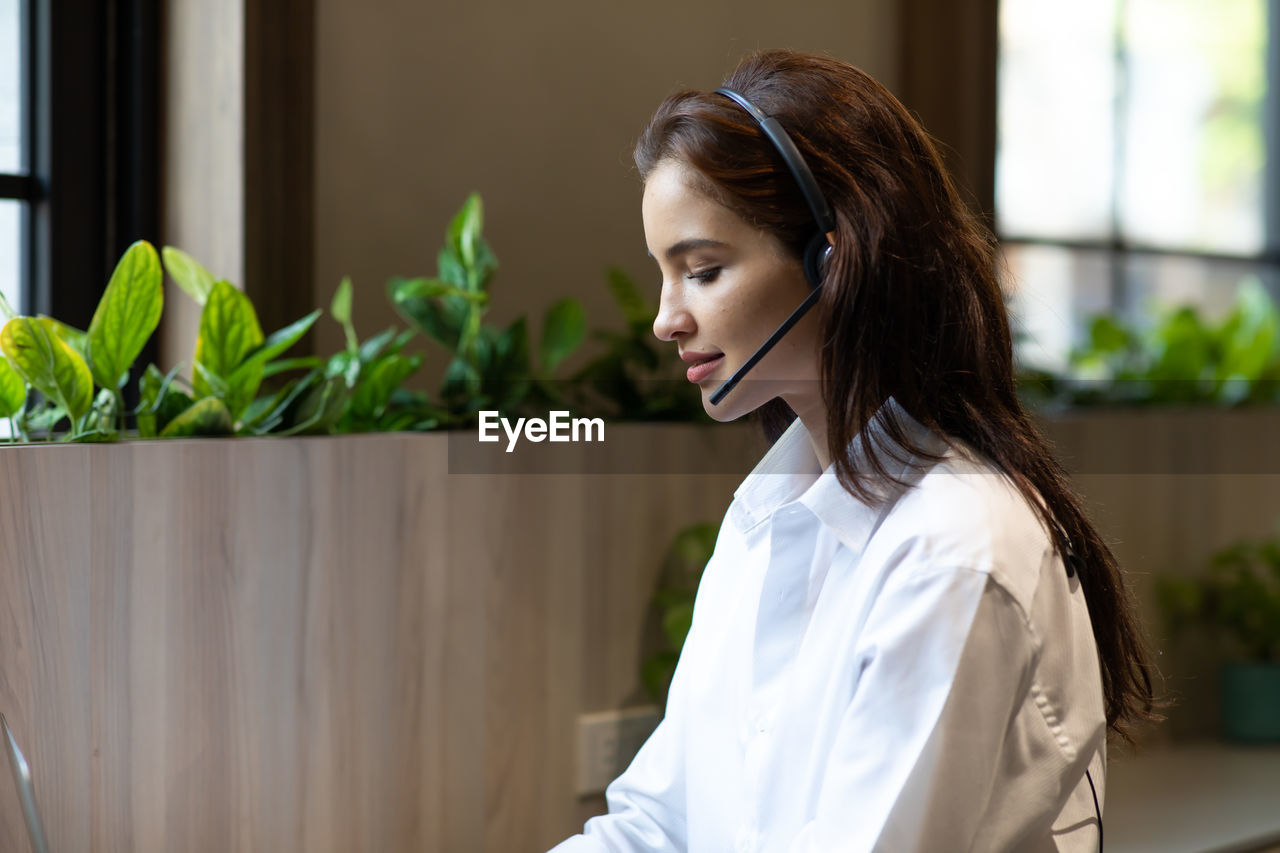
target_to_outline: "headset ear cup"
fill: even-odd
[[[808,242],[803,259],[804,274],[811,287],[816,288],[822,284],[826,274],[834,248],[823,233],[818,233]]]

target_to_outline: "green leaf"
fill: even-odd
[[[439,252],[437,258],[437,278],[441,281],[465,289],[468,284],[468,277],[467,272],[457,254],[451,246],[446,245]]]
[[[140,437],[145,438],[155,437],[175,418],[194,404],[193,398],[181,389],[174,387],[173,382],[183,365],[179,364],[166,375],[162,375],[154,365],[149,365],[139,382],[140,404],[137,411],[137,421]]]
[[[343,328],[348,350],[355,352],[359,344],[352,320],[353,287],[349,277],[344,277],[340,283],[331,303],[330,312],[334,318]]]
[[[1158,325],[1152,336],[1152,352],[1154,359],[1147,377],[1153,382],[1153,395],[1156,400],[1171,402],[1191,402],[1203,397],[1205,393],[1199,380],[1212,377],[1213,342],[1211,332],[1194,308],[1187,306],[1173,312]]]
[[[264,434],[272,431],[284,423],[304,395],[323,380],[321,371],[317,368],[300,378],[291,380],[274,395],[269,398],[260,398],[248,407],[242,422],[247,430],[255,434]]]
[[[690,600],[676,605],[669,609],[663,617],[663,631],[669,643],[678,653],[682,648],[691,626],[694,608],[694,602]]]
[[[1131,333],[1111,316],[1105,315],[1100,315],[1093,318],[1090,327],[1089,337],[1091,349],[1101,353],[1112,353],[1121,352],[1129,348],[1131,341]]]
[[[162,249],[164,266],[171,278],[201,306],[205,305],[208,297],[215,285],[215,277],[193,257],[176,248],[167,246]]]
[[[678,659],[678,654],[669,650],[663,650],[646,659],[642,665],[641,675],[644,686],[651,698],[656,702],[665,703],[670,679],[672,678]]]
[[[374,363],[366,376],[361,379],[353,394],[351,401],[351,410],[357,417],[368,420],[376,419],[382,416],[393,393],[407,377],[411,375],[421,366],[422,360],[420,354],[409,357],[396,354],[392,354]]]
[[[117,404],[118,398],[116,393],[103,387],[94,399],[90,414],[86,418],[86,424],[91,428],[86,432],[81,432],[75,436],[75,441],[98,441],[117,440],[118,432],[115,425],[118,414]]]
[[[497,265],[496,257],[482,237],[483,223],[483,207],[479,194],[472,193],[452,221],[447,231],[445,251],[440,254],[439,263],[440,278],[445,281],[451,281],[473,292],[483,291]]]
[[[425,334],[450,349],[458,348],[473,305],[484,306],[487,302],[487,294],[469,292],[436,279],[419,278],[415,279],[392,278],[388,283],[388,296],[394,308],[409,322]]]
[[[309,370],[322,367],[324,363],[319,357],[310,356],[287,359],[275,360],[263,366],[263,379],[291,370]]]
[[[88,362],[89,358],[87,333],[44,315],[40,315],[42,321],[52,329],[57,336],[70,346]]]
[[[57,336],[56,332],[46,320],[18,317],[9,321],[0,332],[0,348],[8,358],[10,364],[24,381],[68,412],[73,421],[77,421],[90,410],[93,398],[93,379],[89,368],[82,357]]]
[[[392,327],[367,340],[359,346],[358,357],[361,362],[367,364],[373,362],[387,345],[396,339],[396,329]],[[392,352],[398,352],[403,346],[405,342],[399,342],[399,346],[393,348]]]
[[[35,410],[22,418],[24,429],[30,432],[43,432],[52,433],[59,422],[67,417],[66,410],[62,406],[50,403],[46,397],[46,402]]]
[[[360,360],[358,354],[347,350],[342,350],[331,356],[325,367],[325,378],[342,377],[347,388],[354,388],[359,379],[363,365]]]
[[[340,377],[332,377],[313,388],[302,400],[297,409],[294,426],[279,433],[281,435],[306,434],[321,434],[329,432],[341,417],[349,399],[344,380]]]
[[[647,329],[652,323],[657,311],[646,304],[637,286],[621,267],[610,267],[607,271],[608,286],[629,327]]]
[[[226,281],[218,281],[210,292],[201,315],[199,335],[196,346],[193,385],[197,395],[209,396],[221,390],[213,387],[213,376],[226,382],[225,402],[234,419],[254,397],[261,381],[262,371],[260,364],[232,378],[237,368],[264,340],[253,306],[248,297]]]
[[[403,281],[393,294],[393,301],[398,302],[413,299],[425,299],[445,297],[452,297],[468,301],[480,305],[485,305],[488,301],[488,294],[481,292],[471,292],[436,279],[418,278]]]
[[[411,328],[402,332],[393,339],[389,352],[400,352],[413,338],[415,333]]]
[[[585,311],[579,300],[567,298],[559,301],[550,308],[545,316],[540,348],[542,371],[547,374],[552,373],[558,365],[580,345],[586,335],[586,320]]]
[[[465,406],[474,393],[481,387],[482,379],[475,367],[463,359],[455,357],[446,368],[441,395],[457,411],[459,407]]]
[[[128,248],[113,272],[88,329],[88,353],[93,377],[101,387],[116,393],[127,377],[128,372],[159,323],[163,305],[163,275],[156,251],[147,241],[137,241]]]
[[[331,301],[330,312],[334,319],[341,324],[347,324],[351,322],[352,302],[352,284],[349,276],[344,276],[339,285]]]
[[[261,434],[271,428],[271,423],[282,410],[282,405],[290,396],[299,381],[295,379],[286,383],[274,393],[258,397],[247,406],[240,419],[239,432],[254,434]]]
[[[1219,378],[1225,380],[1240,379],[1252,381],[1258,379],[1275,357],[1280,336],[1280,312],[1265,289],[1255,276],[1244,281],[1237,293],[1235,308],[1220,330],[1221,361],[1219,367]]]
[[[484,406],[493,405],[502,410],[512,409],[524,399],[530,389],[528,332],[526,319],[521,316],[505,330],[500,331],[491,326],[483,326],[475,342],[474,353],[478,381],[474,381],[469,387],[471,396],[480,395],[485,399]]]
[[[20,315],[14,310],[1,290],[0,292],[0,327]]]
[[[215,397],[206,397],[199,400],[171,421],[160,433],[161,437],[224,436],[233,434],[233,418],[227,406],[222,400]]]
[[[6,358],[0,357],[0,417],[15,417],[24,410],[27,396],[27,386],[21,376],[15,371]]]
[[[506,381],[527,378],[529,349],[527,323],[525,317],[518,317],[504,332],[492,336],[492,351],[488,374],[496,381]]]
[[[713,553],[718,532],[718,526],[708,523],[697,523],[684,528],[679,532],[670,549],[670,554],[675,558],[703,566],[709,561]]]
[[[468,276],[470,285],[477,290],[486,290],[494,272],[498,267],[498,262],[487,242],[481,237],[477,237],[476,248],[476,258],[474,266],[470,271]]]
[[[473,192],[468,197],[460,210],[451,222],[448,231],[448,242],[464,267],[470,269],[476,267],[477,253],[477,242],[483,227],[483,204],[478,193]]]
[[[136,419],[138,431],[140,438],[154,438],[158,433],[155,414],[165,382],[165,378],[154,364],[148,365],[139,381],[139,408]]]
[[[246,354],[228,377],[228,382],[233,388],[245,383],[253,371],[264,370],[266,364],[292,347],[306,334],[323,313],[318,309],[270,335],[260,344]]]

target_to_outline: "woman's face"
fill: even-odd
[[[648,251],[658,264],[662,277],[660,305],[653,329],[658,339],[676,344],[688,368],[688,378],[700,386],[704,408],[715,420],[730,421],[750,412],[776,397],[781,397],[811,426],[824,423],[819,382],[818,320],[814,310],[805,315],[717,406],[708,401],[712,393],[737,370],[811,292],[800,264],[775,236],[752,226],[735,213],[694,188],[686,178],[688,166],[670,159],[656,167],[645,183],[642,211]]]

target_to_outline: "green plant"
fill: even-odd
[[[1197,629],[1205,630],[1231,653],[1258,662],[1280,662],[1280,537],[1256,542],[1238,542],[1213,554],[1207,574],[1193,578],[1161,578],[1157,584],[1158,602],[1172,632],[1181,634]]]
[[[697,588],[706,565],[713,552],[718,531],[716,525],[698,522],[679,531],[665,555],[659,586],[652,599],[652,604],[659,614],[665,646],[644,661],[641,670],[642,681],[646,690],[655,701],[664,703],[671,678],[691,625]]]
[[[124,431],[126,420],[123,391],[131,367],[159,323],[163,305],[161,259],[152,246],[143,240],[128,247],[111,277],[86,332],[75,329],[49,317],[16,317],[8,306],[0,343],[9,371],[0,382],[4,389],[4,410],[22,439],[29,440],[33,428],[51,433],[64,418],[69,424],[66,440],[114,440]],[[317,311],[264,339],[250,300],[226,281],[217,281],[200,265],[177,249],[165,248],[166,265],[177,283],[203,305],[193,364],[194,376],[190,394],[174,387],[177,369],[164,376],[152,364],[140,379],[139,433],[144,437],[231,434],[274,359],[296,343],[320,315]],[[34,409],[27,409],[27,387],[38,391],[42,399]],[[24,383],[20,394],[13,375]]]
[[[362,342],[352,323],[352,282],[343,279],[328,309],[344,332],[345,348],[329,356],[285,357],[323,314],[320,309],[265,337],[250,298],[177,248],[155,249],[143,240],[129,247],[116,268],[86,332],[47,317],[18,317],[0,296],[0,417],[11,419],[13,433],[24,441],[63,430],[63,441],[104,441],[122,437],[132,416],[139,437],[291,434],[437,428],[473,424],[480,409],[497,409],[516,416],[572,406],[627,420],[706,419],[693,387],[678,381],[674,351],[656,347],[649,330],[653,312],[621,270],[610,271],[610,287],[628,322],[626,333],[598,332],[608,349],[567,383],[554,382],[554,374],[586,336],[586,316],[578,300],[560,299],[545,312],[538,347],[534,351],[523,316],[502,330],[484,322],[497,261],[484,236],[481,197],[472,193],[448,227],[434,278],[392,278],[386,289],[393,306],[412,326],[404,332],[391,327]],[[181,364],[166,372],[151,364],[138,373],[138,405],[126,411],[123,391],[128,375],[163,314],[163,271],[202,309],[190,380],[183,377]],[[422,355],[404,352],[417,330],[452,352],[437,399],[402,384],[422,366]]]
[[[632,279],[620,267],[607,270],[609,288],[627,324],[623,332],[596,330],[592,336],[606,345],[604,351],[576,373],[572,379],[581,408],[615,419],[635,421],[708,421],[696,387],[680,378],[682,365],[673,346],[661,346],[653,334],[652,325],[658,309],[646,301]]]
[[[344,278],[330,303],[330,314],[343,329],[346,347],[328,357],[283,358],[324,313],[317,310],[269,336],[264,337],[251,299],[228,282],[216,279],[202,264],[177,248],[165,247],[160,254],[145,240],[133,244],[119,261],[87,331],[76,330],[50,317],[20,317],[1,299],[0,417],[10,418],[13,433],[25,441],[67,424],[64,441],[110,441],[124,434],[127,416],[135,416],[138,437],[288,434],[435,428],[463,423],[480,408],[516,408],[560,400],[549,376],[585,336],[585,319],[579,303],[564,299],[547,311],[536,361],[530,357],[524,318],[500,331],[481,322],[488,303],[487,286],[498,263],[482,236],[482,206],[473,193],[449,227],[436,279],[395,279],[388,286],[394,306],[418,328],[455,350],[439,400],[401,386],[422,365],[422,355],[403,352],[415,332],[390,328],[361,343],[352,324],[352,282]],[[202,308],[190,382],[181,376],[182,364],[166,373],[153,364],[140,371],[137,407],[126,412],[123,391],[130,369],[158,325],[163,307],[163,269]],[[276,377],[276,388],[264,392],[264,384]]]
[[[1045,371],[1024,370],[1021,378],[1024,395],[1033,401],[1075,405],[1122,403],[1131,405],[1184,404],[1229,406],[1280,402],[1280,310],[1257,278],[1250,276],[1241,283],[1232,309],[1221,323],[1209,323],[1193,305],[1176,306],[1160,313],[1151,327],[1142,329],[1111,314],[1096,315],[1090,320],[1088,342],[1071,354],[1072,376],[1061,376]]]
[[[440,414],[445,425],[472,424],[481,409],[496,409],[512,413],[532,412],[565,402],[551,378],[555,370],[579,345],[585,335],[585,314],[578,300],[562,299],[551,306],[545,314],[539,348],[532,355],[526,320],[521,317],[502,330],[482,322],[489,305],[488,287],[499,264],[483,235],[483,207],[479,195],[472,193],[447,229],[445,244],[438,254],[436,278],[394,278],[388,282],[388,296],[398,311],[413,326],[454,354],[443,379]]]
[[[430,429],[439,424],[441,412],[424,395],[401,388],[402,383],[422,366],[422,354],[407,355],[402,352],[414,335],[412,330],[401,331],[391,327],[361,343],[352,320],[353,287],[349,278],[343,278],[330,304],[330,315],[342,327],[346,346],[326,359],[312,357],[280,361],[271,372],[304,369],[309,372],[288,382],[271,396],[258,398],[249,408],[245,417],[259,432],[274,431],[279,433],[395,431],[406,429]]]

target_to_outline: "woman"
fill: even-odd
[[[825,58],[772,50],[749,57],[715,93],[681,92],[662,103],[637,145],[646,240],[663,276],[655,335],[677,346],[711,416],[727,421],[756,410],[782,435],[736,493],[700,586],[692,626],[670,689],[665,718],[626,772],[607,789],[610,814],[594,818],[556,851],[1089,851],[1100,847],[1106,736],[1152,716],[1152,682],[1118,567],[1016,396],[1010,330],[998,282],[994,240],[962,203],[928,135],[888,91],[856,68]]]

